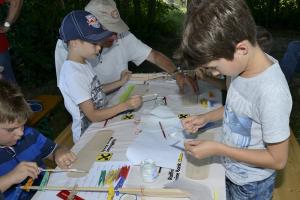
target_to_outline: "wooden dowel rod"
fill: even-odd
[[[121,188],[117,190],[121,193],[132,194],[145,196],[156,197],[171,197],[175,198],[189,197],[188,193],[179,189],[170,189],[150,188]],[[76,191],[81,192],[107,192],[109,188],[101,187],[78,187],[77,186]],[[70,190],[70,191],[75,188],[71,187],[68,187],[50,186],[46,186],[42,189],[47,190],[57,191],[64,190]],[[31,186],[27,188],[21,185],[21,189],[39,190],[41,188],[38,186]]]

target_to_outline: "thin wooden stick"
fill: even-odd
[[[166,197],[181,198],[185,198],[189,197],[188,193],[182,190],[178,189],[170,189],[150,188],[121,188],[117,190],[115,190],[120,192],[121,193],[139,195],[143,196],[156,197]],[[77,186],[76,191],[81,192],[107,192],[109,188],[103,187],[78,187]],[[73,187],[68,187],[50,186],[46,186],[42,189],[46,190],[55,191],[66,190],[70,190],[70,191],[75,188]],[[20,188],[22,189],[39,190],[39,186],[31,186],[26,188],[25,186],[21,186]]]
[[[40,171],[49,172],[68,172],[83,173],[88,173],[88,171],[75,169],[49,169],[39,168]]]

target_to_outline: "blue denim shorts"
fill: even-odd
[[[227,200],[268,200],[272,199],[272,195],[273,191],[275,185],[276,173],[273,173],[271,176],[266,179],[260,181],[254,182],[253,182],[240,186],[233,183],[227,178],[226,179],[226,196]]]

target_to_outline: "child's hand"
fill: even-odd
[[[134,95],[136,96],[133,96],[128,100],[125,102],[127,106],[128,110],[135,109],[141,106],[142,102],[142,97],[138,95]]]
[[[21,162],[11,171],[7,174],[12,182],[12,184],[17,184],[21,182],[28,177],[35,179],[37,178],[40,172],[36,163],[34,162]]]
[[[60,148],[55,151],[55,161],[58,166],[59,167],[63,169],[68,168],[70,168],[72,163],[74,163],[74,162],[77,158],[75,154],[67,149],[58,147],[56,148]]]
[[[121,73],[120,77],[120,81],[124,84],[130,79],[132,72],[128,70],[123,70]]]
[[[205,126],[207,123],[208,122],[205,116],[206,115],[200,115],[196,116],[191,116],[181,120],[184,129],[188,132],[193,133],[197,132],[199,128]]]
[[[223,145],[219,143],[214,141],[198,140],[188,140],[190,141],[186,141],[184,145],[187,153],[199,159],[203,159],[211,156],[219,154],[220,146]]]

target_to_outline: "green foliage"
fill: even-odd
[[[55,79],[54,54],[55,45],[58,38],[58,30],[62,19],[68,12],[74,9],[82,9],[88,1],[74,1],[66,3],[64,8],[61,0],[24,0],[21,14],[8,35],[12,50],[11,48],[12,61],[19,85],[26,85],[35,86],[47,83],[47,81]]]
[[[289,29],[298,30],[300,29],[300,1],[298,0],[247,0],[248,4],[252,11],[252,13],[257,23],[266,27],[279,28],[285,28]]]
[[[55,80],[54,53],[56,42],[58,38],[58,31],[61,21],[66,14],[72,10],[78,9],[82,9],[90,0],[24,0],[21,15],[8,34],[11,46],[11,52],[13,65],[18,82],[21,86],[27,86],[34,87],[47,83],[51,80]],[[129,26],[131,31],[140,39],[151,46],[154,44],[159,44],[170,51],[175,46],[170,44],[170,40],[176,40],[175,44],[180,37],[183,21],[184,9],[178,7],[182,1],[174,0],[174,6],[168,4],[161,0],[116,0],[122,18]],[[247,0],[254,16],[258,24],[270,27],[281,27],[293,29],[300,29],[300,10],[299,6],[300,0]],[[6,17],[7,10],[7,6],[1,6],[0,11],[0,21]],[[164,41],[163,46],[160,41]]]
[[[138,18],[136,15],[135,10],[135,6],[134,1],[129,1],[129,7],[126,9],[122,8],[123,4],[120,2],[119,8],[120,14],[123,20],[127,23],[130,28],[131,32],[132,32],[139,38],[147,42],[151,42],[157,40],[159,36],[170,37],[174,37],[177,33],[178,28],[178,24],[173,23],[174,21],[170,16],[172,13],[177,12],[183,14],[179,9],[173,6],[168,4],[161,0],[156,0],[155,7],[155,11],[152,19],[149,16],[149,0],[138,0],[140,4],[141,8]]]

